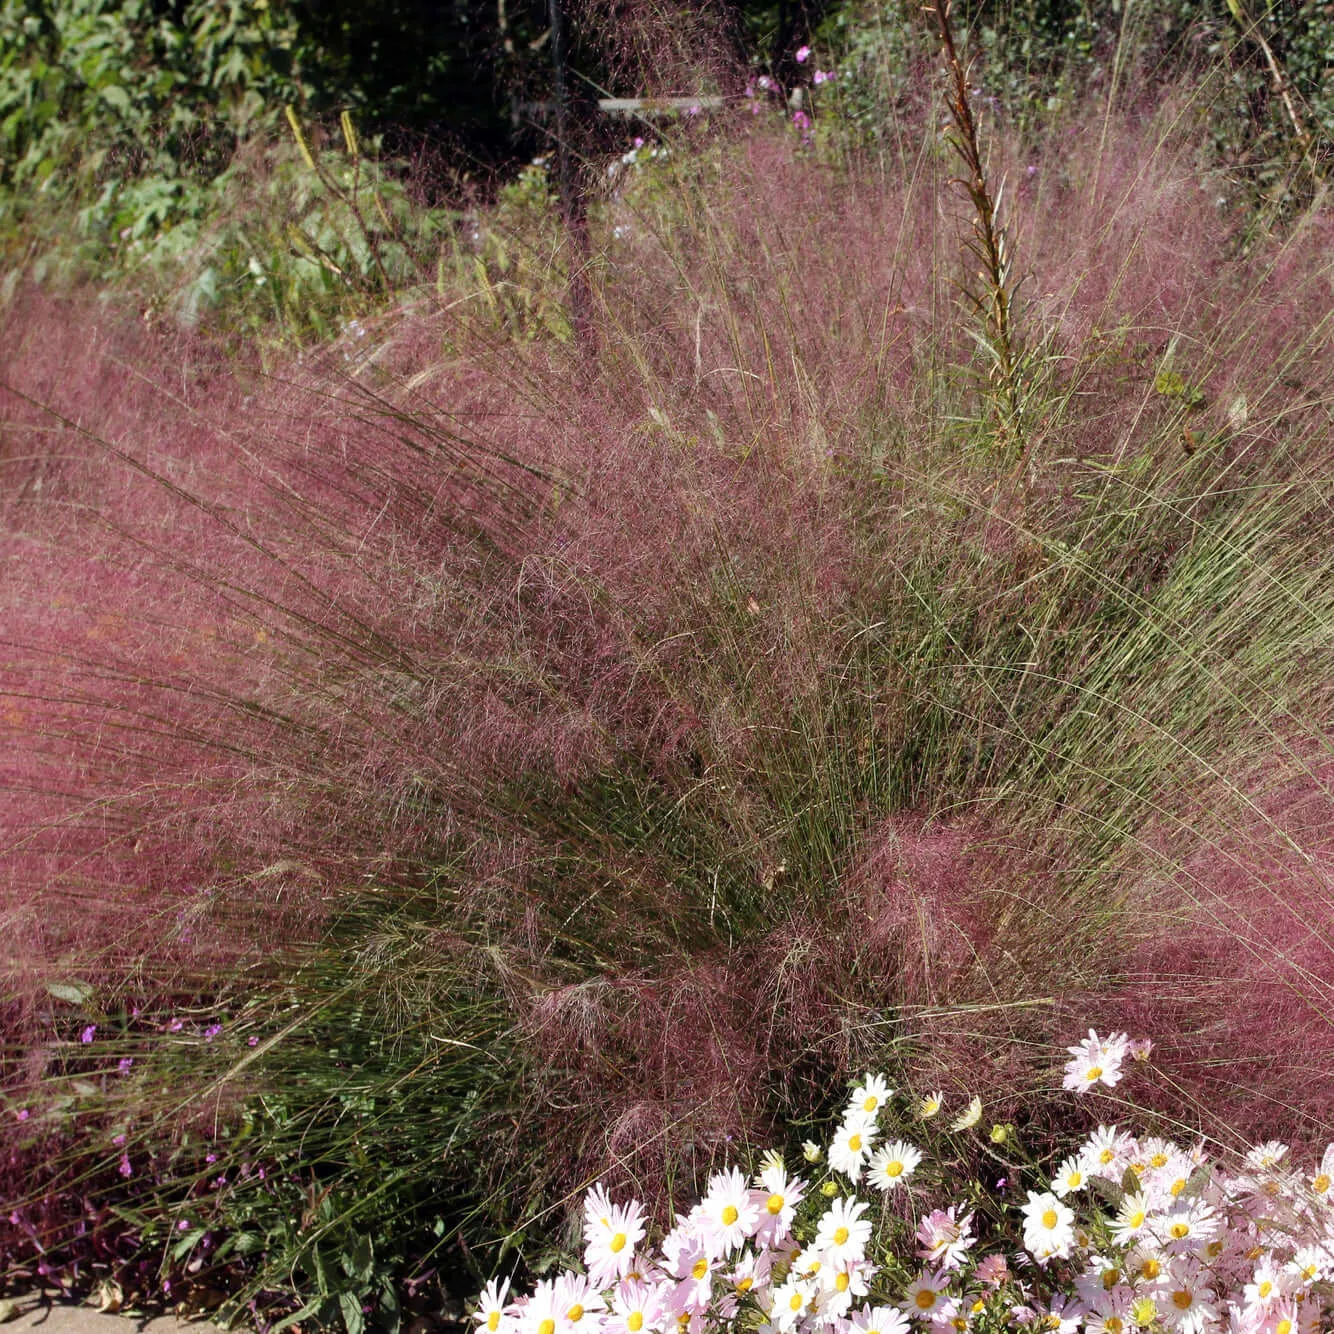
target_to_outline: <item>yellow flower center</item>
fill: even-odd
[[[1066,1178],[1066,1184],[1069,1189],[1078,1189],[1082,1182],[1082,1173],[1076,1170],[1069,1173]]]
[[[1315,1177],[1311,1184],[1314,1192],[1323,1194],[1329,1190],[1331,1183],[1331,1179],[1329,1175],[1325,1173],[1321,1173]]]
[[[1116,1268],[1108,1268],[1102,1272],[1102,1284],[1105,1290],[1110,1291],[1120,1282],[1120,1271]]]
[[[973,1304],[970,1311],[974,1314],[980,1314],[985,1311],[985,1301],[979,1297]]]
[[[1100,1153],[1099,1160],[1102,1165],[1108,1165],[1113,1161],[1115,1154],[1110,1148],[1104,1148]]]
[[[708,1262],[706,1258],[701,1257],[694,1264],[691,1271],[692,1277],[696,1280],[702,1280],[708,1272]]]
[[[1060,1317],[1053,1313],[1049,1313],[1044,1319],[1044,1324],[1046,1328],[1054,1330],[1059,1329],[1061,1324]]]
[[[848,1148],[853,1152],[860,1152],[862,1148],[862,1138],[859,1133],[855,1133],[848,1139]]]
[[[1183,1311],[1189,1309],[1193,1302],[1193,1294],[1188,1290],[1181,1289],[1173,1292],[1172,1297],[1173,1304],[1179,1309]]]
[[[919,1290],[915,1297],[915,1303],[918,1308],[925,1311],[931,1308],[935,1303],[936,1295],[934,1291],[928,1288],[924,1288]]]
[[[1155,1168],[1162,1168],[1168,1163],[1168,1156],[1164,1153],[1160,1151],[1151,1156],[1149,1164]]]
[[[1188,1224],[1184,1222],[1176,1222],[1170,1229],[1171,1236],[1175,1239],[1183,1239],[1188,1236],[1190,1232],[1190,1228]]]
[[[845,1272],[841,1272],[836,1275],[835,1284],[836,1290],[841,1293],[847,1291],[850,1285],[850,1275]]]
[[[486,1323],[488,1331],[494,1334],[498,1329],[500,1323],[501,1313],[497,1310],[493,1310],[488,1315]]]
[[[739,1212],[735,1206],[729,1204],[724,1207],[721,1215],[722,1221],[726,1226],[730,1226],[736,1222],[739,1216]]]
[[[793,1292],[789,1299],[789,1309],[795,1312],[800,1310],[803,1304],[803,1298],[801,1292]]]
[[[622,1232],[618,1232],[612,1238],[608,1246],[613,1253],[618,1253],[622,1251],[627,1243],[627,1236]]]
[[[1132,1307],[1131,1316],[1137,1326],[1148,1327],[1156,1321],[1158,1314],[1156,1305],[1152,1298],[1143,1297],[1136,1300]]]
[[[832,1234],[836,1245],[844,1245],[848,1240],[850,1234],[848,1227],[841,1226]]]
[[[1184,1190],[1186,1186],[1186,1180],[1182,1178],[1178,1178],[1172,1185],[1169,1192],[1175,1197],[1179,1196]]]
[[[784,1196],[773,1192],[768,1198],[766,1202],[766,1209],[769,1214],[776,1216],[782,1211],[785,1203]]]
[[[960,1316],[956,1316],[951,1322],[953,1328],[961,1334],[968,1329],[968,1323],[966,1319]]]
[[[549,1317],[540,1322],[538,1329],[539,1334],[555,1334],[555,1320]]]
[[[1142,1227],[1147,1216],[1143,1210],[1137,1210],[1130,1216],[1129,1223],[1132,1228],[1137,1228]]]
[[[863,1110],[868,1113],[873,1112],[878,1104],[878,1099],[873,1096],[867,1096],[863,1103]]]
[[[1263,1280],[1258,1286],[1258,1293],[1261,1298],[1265,1299],[1269,1297],[1273,1289],[1273,1285],[1271,1281],[1267,1280]]]
[[[1118,1316],[1110,1315],[1104,1321],[1104,1327],[1108,1334],[1120,1334],[1124,1327],[1121,1320]]]
[[[1275,1334],[1292,1334],[1293,1322],[1287,1318],[1283,1318],[1277,1324],[1275,1328]]]
[[[1086,1072],[1086,1080],[1090,1082],[1097,1081],[1103,1074],[1103,1069],[1099,1066],[1093,1066]]]
[[[631,1332],[631,1334],[638,1334],[643,1327],[644,1321],[643,1313],[639,1311],[634,1311],[627,1317],[627,1327]]]
[[[753,1285],[754,1281],[753,1277],[747,1276],[737,1281],[735,1287],[737,1291],[744,1294],[750,1290]]]
[[[1145,1259],[1141,1268],[1141,1276],[1146,1279],[1151,1280],[1157,1278],[1161,1271],[1161,1266],[1159,1261],[1155,1257],[1150,1257]]]
[[[584,1316],[584,1309],[581,1304],[575,1303],[567,1312],[567,1317],[572,1323],[576,1323]]]
[[[904,1164],[901,1160],[895,1159],[887,1163],[884,1168],[884,1174],[890,1178],[897,1178],[904,1172]]]
[[[1214,1240],[1207,1245],[1205,1249],[1206,1255],[1210,1258],[1216,1258],[1221,1255],[1224,1249],[1224,1243],[1220,1240]]]
[[[1053,1209],[1048,1209],[1042,1214],[1041,1221],[1044,1227],[1048,1229],[1054,1229],[1058,1223],[1058,1217],[1057,1212]]]

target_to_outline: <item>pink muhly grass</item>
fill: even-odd
[[[376,361],[348,375],[331,352],[269,376],[219,362],[204,344],[118,328],[84,336],[78,309],[32,298],[7,316],[4,470],[25,480],[5,493],[1,912],[21,955],[13,1040],[41,1046],[47,985],[73,961],[113,988],[131,972],[163,998],[196,994],[239,972],[261,987],[354,910],[436,901],[440,920],[407,943],[421,970],[377,969],[373,930],[357,958],[378,1005],[397,1019],[473,988],[495,999],[527,1057],[516,1095],[525,1120],[485,1169],[499,1178],[530,1153],[556,1191],[616,1160],[649,1178],[689,1145],[694,1165],[835,1101],[843,1081],[904,1036],[908,1071],[1002,1078],[1008,1107],[1023,1107],[1078,1010],[1142,1002],[1145,1031],[1182,1050],[1235,917],[1257,933],[1267,910],[1259,885],[1284,836],[1315,856],[1292,807],[1251,822],[1262,788],[1316,773],[1295,740],[1321,703],[1307,673],[1327,565],[1308,542],[1290,658],[1260,636],[1220,559],[1196,572],[1220,591],[1198,595],[1182,573],[1215,540],[1271,592],[1308,520],[1274,499],[1272,547],[1255,515],[1208,527],[1247,488],[1270,491],[1327,466],[1313,404],[1329,389],[1319,308],[1328,278],[1318,220],[1266,252],[1264,273],[1312,323],[1295,331],[1217,239],[1215,205],[1180,184],[1172,155],[1126,124],[1111,153],[1079,135],[1047,147],[1017,240],[1038,281],[1026,314],[1049,359],[1040,424],[1021,472],[999,477],[965,424],[977,405],[946,370],[971,355],[948,296],[958,250],[939,227],[937,178],[800,162],[785,142],[754,133],[711,171],[683,162],[678,194],[627,191],[607,207],[634,235],[597,287],[598,361],[574,368],[566,347],[508,342],[481,318],[419,305],[375,328]],[[1258,989],[1286,959],[1321,977],[1324,934],[1286,925],[1245,968]],[[1222,850],[1245,871],[1218,886],[1208,953],[1196,959],[1175,942]],[[1182,373],[1208,397],[1199,417],[1153,386],[1171,338]],[[1256,1050],[1233,1007],[1222,1011],[1201,1062]],[[1293,1044],[1279,1046],[1295,1099],[1317,1115]],[[1200,681],[1247,727],[1220,737]],[[1226,798],[1212,828],[1186,778]],[[1188,456],[1176,436],[1190,422],[1215,443]],[[1323,1003],[1319,987],[1301,989],[1283,1024]],[[1302,399],[1287,411],[1284,378],[1301,366]],[[1227,404],[1243,393],[1247,423],[1227,426]],[[1253,1098],[1236,1110],[1239,1129],[1264,1115]]]

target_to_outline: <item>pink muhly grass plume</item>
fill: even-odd
[[[404,308],[370,330],[375,362],[351,371],[330,351],[270,373],[222,361],[199,340],[86,320],[79,308],[32,295],[6,315],[4,515],[0,912],[22,953],[14,1031],[40,1050],[46,985],[74,958],[109,986],[134,969],[168,999],[245,970],[259,988],[345,919],[438,893],[439,917],[412,939],[421,974],[374,973],[378,936],[358,956],[383,1015],[485,994],[525,1052],[512,1133],[487,1120],[489,1186],[528,1153],[557,1191],[617,1161],[627,1175],[655,1176],[675,1154],[695,1171],[838,1102],[844,1082],[890,1051],[913,1077],[1022,1109],[1073,1032],[1106,1019],[1184,1052],[1215,997],[1196,1096],[1213,1088],[1209,1065],[1259,1048],[1210,981],[1229,940],[1264,934],[1263,868],[1282,865],[1301,906],[1241,969],[1255,996],[1295,971],[1320,979],[1328,942],[1296,919],[1319,909],[1323,844],[1299,802],[1273,804],[1272,825],[1242,817],[1312,764],[1284,751],[1320,702],[1301,673],[1315,633],[1306,625],[1282,671],[1253,660],[1260,625],[1242,619],[1311,518],[1273,509],[1274,551],[1225,507],[1324,461],[1308,401],[1285,414],[1283,376],[1299,363],[1316,402],[1329,375],[1211,233],[1218,216],[1128,120],[1109,154],[1073,131],[1040,156],[1019,239],[1039,278],[1028,314],[1055,376],[1023,469],[1001,477],[965,424],[976,404],[940,370],[973,355],[949,296],[958,254],[940,230],[939,180],[849,170],[837,185],[782,138],[753,132],[728,151],[707,187],[690,177],[608,201],[609,223],[634,222],[624,259],[599,278],[595,364],[553,341],[512,341],[469,306]],[[1264,261],[1294,310],[1315,312],[1327,287],[1315,221]],[[1317,984],[1273,1009],[1274,1078],[1314,1117],[1317,1087],[1278,1028],[1324,999]],[[1176,441],[1188,408],[1153,387],[1175,327],[1183,373],[1208,399],[1193,420],[1217,442],[1189,459]],[[1258,570],[1244,600],[1213,565],[1192,566],[1211,533]],[[1202,680],[1250,728],[1233,738],[1198,700]],[[1202,774],[1231,794],[1223,828],[1207,825]],[[1235,1110],[1239,1129],[1267,1115],[1250,1093]],[[1238,394],[1249,404],[1244,426],[1224,426]]]

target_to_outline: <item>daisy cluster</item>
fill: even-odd
[[[1334,1144],[1313,1173],[1290,1168],[1286,1145],[1263,1143],[1229,1168],[1203,1150],[1102,1125],[1052,1171],[1021,1166],[1009,1170],[1031,1182],[1026,1201],[969,1191],[969,1202],[921,1198],[951,1180],[947,1172],[923,1170],[924,1152],[900,1132],[915,1123],[917,1138],[944,1109],[941,1093],[906,1103],[876,1074],[857,1085],[827,1151],[808,1143],[803,1152],[811,1180],[793,1173],[778,1153],[766,1154],[753,1177],[734,1167],[711,1177],[706,1194],[652,1247],[642,1204],[613,1201],[599,1185],[584,1199],[584,1269],[540,1281],[530,1295],[511,1297],[508,1281],[487,1284],[474,1318],[484,1334],[709,1334],[990,1334],[1003,1329],[1096,1334],[1312,1334],[1329,1326],[1334,1259]],[[1065,1086],[1080,1092],[1119,1081],[1124,1059],[1148,1056],[1149,1045],[1090,1033],[1065,1068]],[[951,1131],[967,1133],[982,1123],[982,1102],[975,1097],[951,1122]],[[915,1225],[912,1248],[885,1239],[908,1234],[891,1224],[907,1214]],[[1008,1127],[991,1127],[988,1153],[1013,1141]],[[863,1185],[877,1194],[877,1204],[857,1194]]]

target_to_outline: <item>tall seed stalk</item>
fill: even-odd
[[[973,334],[988,359],[987,394],[999,417],[998,443],[1003,457],[1022,458],[1027,442],[1024,408],[1027,361],[1015,320],[1015,294],[1018,284],[1014,277],[1013,255],[1006,228],[999,219],[1004,184],[993,193],[989,185],[975,119],[970,105],[968,72],[959,55],[950,18],[951,0],[924,8],[936,18],[949,85],[946,101],[953,125],[949,140],[964,168],[964,175],[953,179],[965,191],[973,207],[972,234],[962,243],[966,256],[980,266],[975,279],[967,273],[961,289],[965,303],[977,315],[982,328]]]

